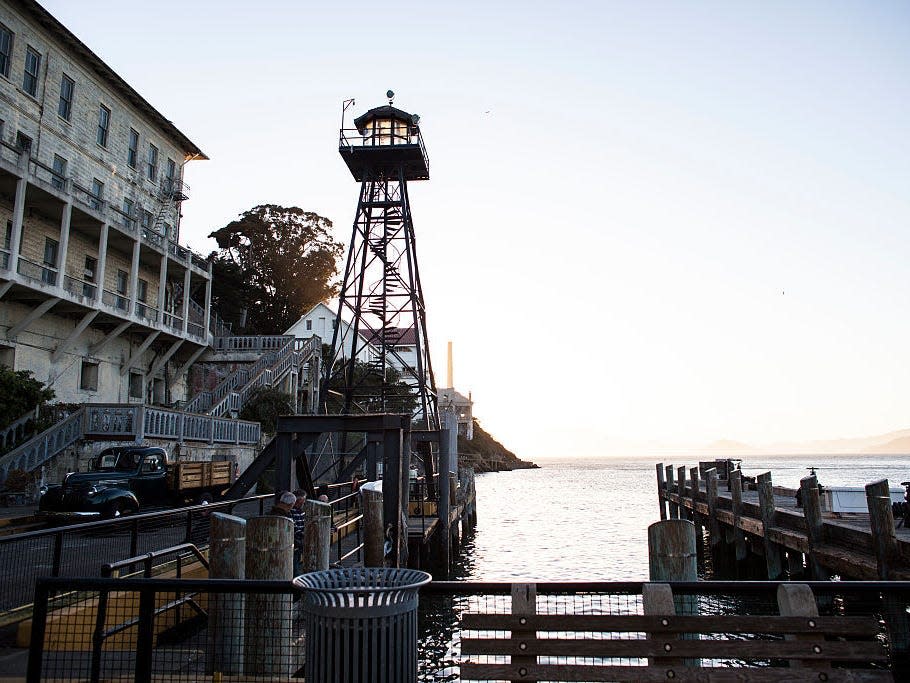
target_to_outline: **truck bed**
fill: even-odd
[[[230,486],[233,463],[226,461],[218,462],[178,462],[171,465],[172,489],[176,491],[205,488],[226,487]]]

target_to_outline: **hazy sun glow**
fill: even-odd
[[[383,103],[386,89],[396,90],[396,106],[419,114],[431,162],[431,181],[410,186],[435,369],[444,382],[446,341],[454,341],[456,388],[474,393],[475,413],[488,430],[523,457],[606,454],[701,445],[722,437],[752,443],[872,434],[907,426],[910,332],[908,281],[910,146],[910,6],[900,2],[700,3],[581,2],[541,3],[397,3],[389,13],[369,3],[192,2],[121,3],[45,0],[43,4],[206,152],[212,161],[190,163],[182,240],[205,254],[214,246],[205,236],[257,203],[298,205],[333,219],[338,239],[348,242],[358,191],[336,149],[342,99],[357,97],[356,114]]]

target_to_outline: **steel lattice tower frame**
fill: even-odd
[[[426,312],[418,266],[415,235],[408,193],[408,181],[429,179],[428,159],[416,117],[392,106],[391,98],[389,105],[372,109],[354,120],[355,129],[341,129],[339,151],[361,187],[337,310],[330,362],[326,364],[324,400],[339,399],[342,414],[365,412],[402,412],[402,402],[388,378],[394,369],[400,373],[400,379],[417,391],[417,404],[411,416],[417,429],[439,429],[436,387],[427,341]],[[357,362],[366,362],[374,371],[370,377]],[[375,385],[376,374],[383,380]]]

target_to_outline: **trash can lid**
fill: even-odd
[[[403,589],[417,589],[431,581],[431,575],[420,570],[396,568],[354,567],[313,572],[296,577],[293,582],[296,587],[305,591],[340,593],[374,593],[386,591],[399,591]]]

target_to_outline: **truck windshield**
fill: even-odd
[[[138,464],[137,460],[134,454],[130,453],[101,453],[96,460],[96,470],[112,470],[131,471],[135,469]]]

